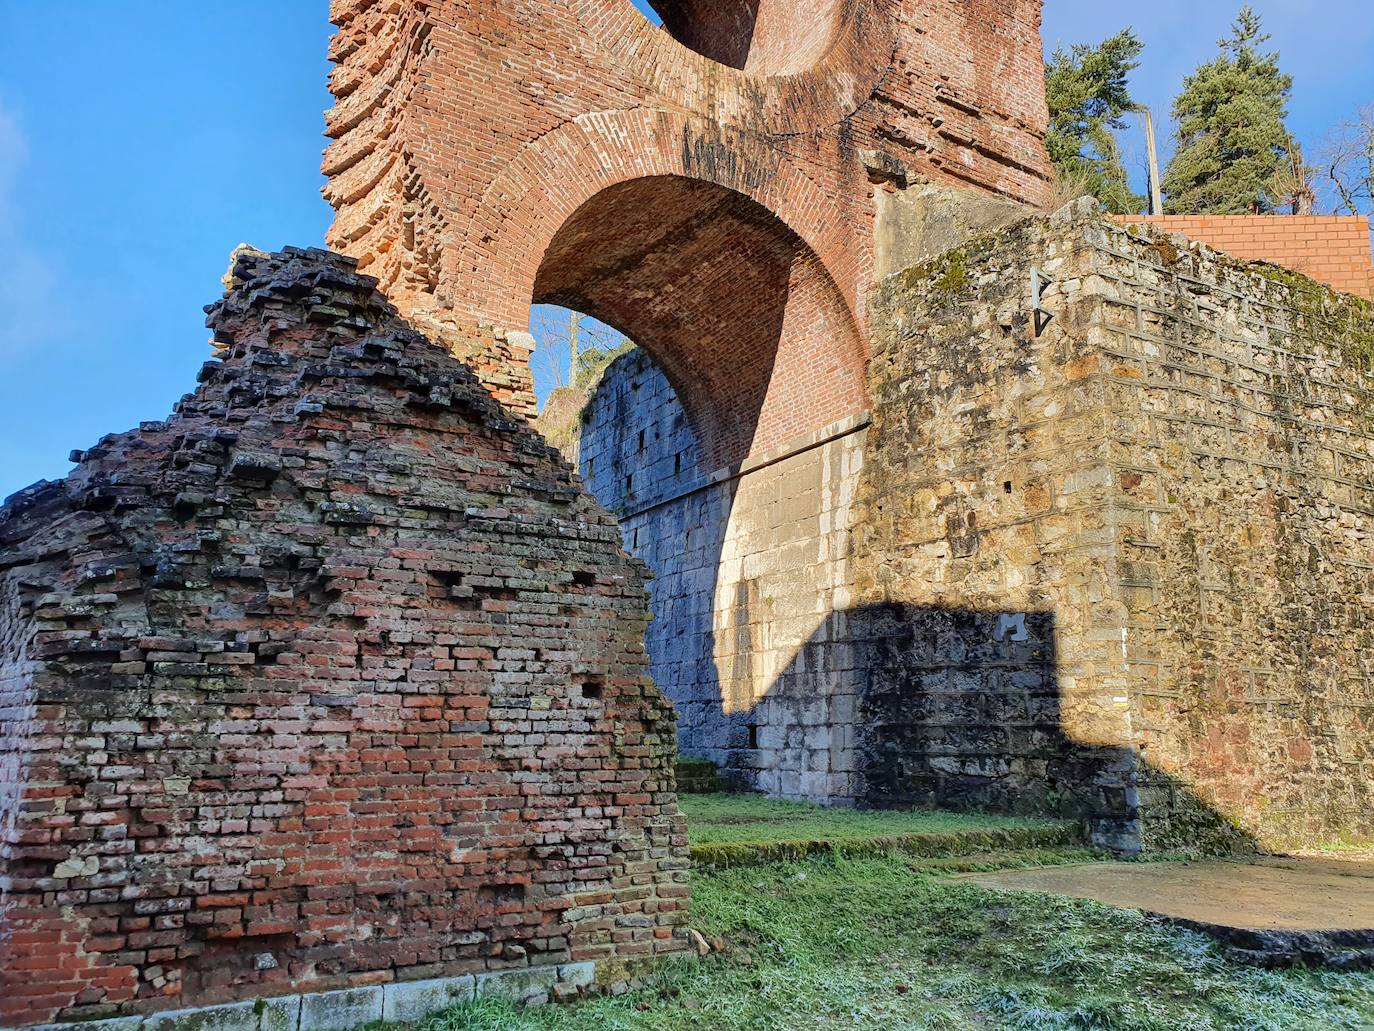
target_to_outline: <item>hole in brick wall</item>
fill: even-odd
[[[634,345],[624,334],[587,314],[559,304],[535,304],[530,307],[530,332],[536,340],[530,363],[541,414],[538,426],[550,443],[566,451],[576,436],[572,429],[589,414],[585,404],[587,394],[598,382],[606,366]]]
[[[718,63],[759,76],[791,75],[806,71],[821,61],[834,45],[852,0],[641,0],[634,5],[682,45]]]
[[[486,884],[479,889],[478,894],[480,903],[487,907],[497,907],[523,904],[526,897],[526,885],[515,883]]]
[[[583,684],[582,691],[583,697],[588,700],[601,700],[603,697],[603,684],[597,680],[592,680]]]
[[[1013,494],[1013,485],[1012,481],[1005,481],[1003,486],[1005,494]]]
[[[574,586],[583,587],[591,587],[595,585],[596,581],[595,574],[589,571],[575,571],[572,576],[572,582]]]
[[[759,746],[758,737],[758,727],[755,723],[748,726],[748,748],[756,750]]]

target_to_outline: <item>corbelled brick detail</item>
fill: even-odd
[[[348,260],[320,250],[239,255],[228,295],[210,311],[220,355],[170,419],[100,441],[66,481],[31,487],[0,512],[0,1027],[335,988],[592,961],[611,966],[674,952],[687,901],[685,835],[673,788],[673,711],[645,674],[643,569],[623,554],[615,522],[578,489],[562,459],[491,399],[470,371],[407,325]]]
[[[326,196],[338,211],[330,245],[359,259],[403,312],[426,321],[470,363],[503,404],[532,415],[525,337],[531,301],[567,304],[608,321],[648,347],[680,390],[712,465],[731,464],[863,411],[867,297],[875,272],[875,191],[922,176],[1036,205],[1048,196],[1039,0],[772,0],[757,4],[655,0],[667,28],[652,25],[626,0],[401,0],[334,0],[333,91]]]
[[[1270,262],[1293,270],[1340,291],[1374,300],[1374,253],[1371,249],[1370,220],[1360,216],[1119,216],[1118,223],[1152,227],[1162,232],[1182,234],[1241,259]]]

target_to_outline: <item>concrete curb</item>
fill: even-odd
[[[584,962],[300,994],[86,1022],[42,1025],[21,1029],[0,1028],[0,1031],[344,1031],[377,1022],[414,1023],[456,1005],[480,997],[507,998],[526,1005],[548,1004],[560,988],[566,992],[589,987],[595,982],[595,964]]]

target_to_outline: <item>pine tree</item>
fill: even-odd
[[[1068,50],[1058,47],[1046,65],[1046,87],[1050,121],[1046,144],[1060,181],[1093,196],[1115,214],[1139,213],[1146,200],[1131,189],[1115,133],[1126,126],[1122,116],[1138,108],[1129,93],[1128,76],[1137,66],[1145,44],[1129,28],[1097,45],[1077,44]]]
[[[1219,41],[1220,55],[1188,76],[1173,106],[1178,149],[1163,179],[1168,214],[1236,214],[1272,212],[1275,204],[1271,189],[1282,166],[1292,167],[1291,138],[1284,124],[1293,80],[1279,70],[1279,54],[1260,52],[1270,37],[1263,33],[1260,18],[1248,4],[1242,8],[1230,38]]]

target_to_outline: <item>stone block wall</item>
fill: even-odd
[[[1066,213],[1055,219],[1032,221],[886,281],[875,304],[874,420],[856,518],[856,597],[864,607],[889,614],[872,668],[869,792],[893,799],[1009,801],[1047,798],[1092,816],[1100,839],[1126,848],[1203,841],[1267,845],[1374,831],[1367,671],[1374,561],[1374,431],[1368,375],[1374,320],[1364,303],[1299,279]],[[1040,331],[1030,307],[1032,266],[1050,277]]]
[[[872,303],[871,424],[716,483],[690,466],[691,428],[647,356],[621,359],[593,399],[581,446],[587,485],[621,514],[628,547],[655,570],[647,644],[655,677],[679,707],[682,750],[749,773],[747,783],[773,794],[841,803],[970,807],[1086,816],[1098,841],[1126,851],[1180,844],[1271,847],[1372,832],[1368,637],[1374,612],[1374,420],[1368,371],[1374,356],[1374,315],[1368,305],[1300,277],[1118,227],[1086,210],[1069,209],[1052,219],[1028,219],[884,281]],[[1032,269],[1046,277],[1041,312],[1032,311]]]
[[[1141,807],[1147,834],[1189,817],[1178,798],[1178,782],[1248,835],[1273,847],[1342,835],[1374,835],[1374,664],[1368,654],[1374,628],[1374,306],[1274,269],[1243,266],[1201,249],[1176,254],[1167,243],[1111,229],[1087,233],[1092,276],[1085,300],[1112,420],[1108,434],[1118,549],[1117,583],[1124,614],[1132,744],[1143,757]]]
[[[221,353],[171,417],[100,441],[65,482],[35,485],[0,508],[0,1027],[143,1014],[264,997],[285,1001],[223,1010],[216,1026],[258,1028],[340,1026],[423,1011],[499,980],[527,998],[567,991],[682,947],[674,932],[687,913],[686,840],[673,786],[674,713],[646,675],[644,570],[623,553],[615,521],[581,491],[560,458],[489,396],[469,370],[404,323],[351,261],[320,250],[240,255],[210,321]]]
[[[697,436],[668,380],[645,351],[636,350],[612,363],[588,406],[580,444],[582,474],[589,490],[618,515],[627,549],[644,560],[655,574],[650,586],[652,617],[645,640],[656,682],[678,708],[682,754],[712,760],[736,783],[788,798],[850,804],[854,799],[854,669],[830,615],[848,605],[850,513],[861,461],[862,425],[848,424],[761,456],[737,470],[711,470],[703,460]]]

